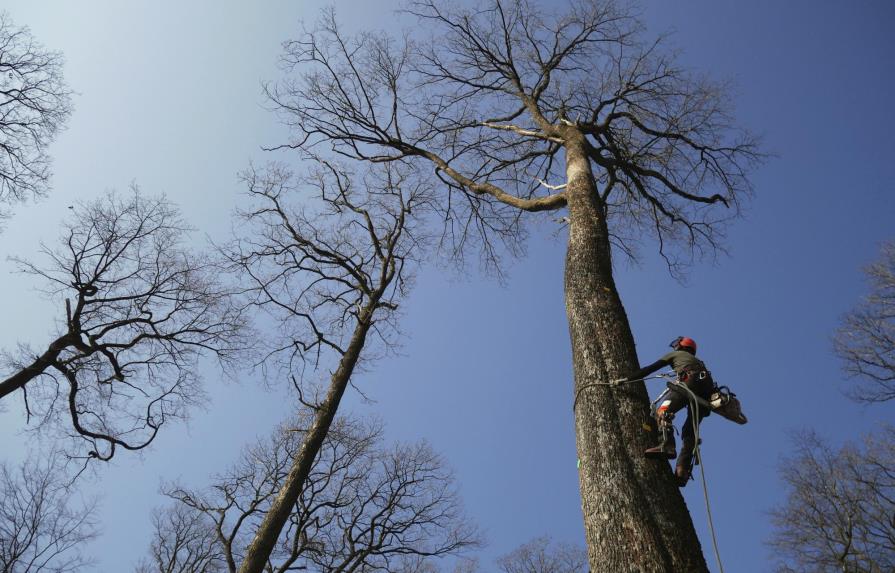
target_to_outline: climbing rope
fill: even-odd
[[[672,373],[662,373],[642,378],[630,379],[621,379],[609,382],[594,382],[586,384],[580,387],[576,393],[573,403],[573,412],[576,410],[579,399],[583,391],[591,387],[600,386],[608,386],[613,387],[652,379],[663,378],[674,378],[676,375]]]
[[[695,438],[694,454],[700,466],[700,473],[707,515],[707,522],[710,530],[714,552],[720,573],[724,573],[723,565],[717,543],[717,539],[711,510],[705,475],[705,468],[700,449],[699,426],[699,398],[687,387],[682,383],[676,383],[673,388],[680,389],[686,392],[689,401],[694,414],[691,418]]]
[[[714,527],[705,474],[705,468],[700,449],[699,426],[699,399],[685,384],[678,382],[668,384],[675,389],[684,391],[693,410],[691,418],[695,438],[694,455],[700,466],[700,473],[707,515],[707,520],[711,535],[714,552],[720,573],[724,573],[723,565],[718,547],[716,532]],[[578,400],[582,392],[588,388],[598,386],[608,386],[613,387],[652,379],[663,378],[668,379],[677,377],[676,373],[661,373],[656,375],[635,379],[622,379],[609,382],[593,382],[582,386],[576,393],[573,403],[573,413],[576,409]]]

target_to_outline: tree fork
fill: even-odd
[[[655,436],[641,426],[648,416],[648,396],[643,382],[622,387],[590,386],[583,390],[575,414],[577,451],[580,461],[579,480],[591,571],[635,572],[708,572],[699,541],[682,497],[666,464],[643,458],[643,451]],[[612,275],[609,233],[582,134],[569,127],[566,142],[567,194],[570,224],[564,283],[573,358],[575,392],[587,385],[620,378],[639,367],[633,336]]]

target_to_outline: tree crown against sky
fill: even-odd
[[[895,427],[885,426],[878,433],[867,435],[860,444],[847,443],[838,450],[812,431],[793,437],[795,452],[783,461],[780,472],[788,492],[785,504],[770,513],[776,530],[770,544],[774,549],[779,571],[784,573],[809,572],[881,573],[895,568]]]
[[[862,443],[846,442],[838,449],[814,430],[797,433],[791,439],[796,452],[781,461],[779,472],[787,488],[787,501],[770,513],[776,531],[768,543],[774,548],[779,572],[816,571],[820,572],[873,573],[891,570],[895,565],[895,427],[887,424],[863,437]],[[844,369],[854,380],[846,394],[855,401],[866,404],[889,402],[894,396],[892,385],[895,364],[892,360],[895,349],[895,277],[895,245],[890,242],[883,244],[881,258],[865,269],[871,292],[843,318],[834,338],[834,349],[842,361]]]
[[[76,573],[87,570],[93,562],[84,552],[86,544],[99,535],[96,502],[79,499],[75,487],[69,481],[60,459],[51,453],[46,459],[30,460],[14,471],[5,462],[0,465],[0,571],[11,573]]]
[[[313,418],[291,460],[288,471],[254,533],[240,565],[240,572],[260,573],[266,565],[296,503],[307,486],[316,456],[324,444],[347,388],[354,385],[354,375],[375,356],[375,347],[394,352],[398,309],[409,288],[416,266],[425,255],[426,235],[422,224],[431,210],[428,185],[407,177],[412,165],[389,164],[351,173],[337,164],[311,155],[313,167],[307,177],[297,178],[282,165],[272,164],[261,170],[251,168],[243,175],[252,202],[238,216],[244,222],[233,242],[221,251],[244,286],[243,308],[262,312],[274,323],[262,342],[261,367],[281,379],[291,379],[300,402],[313,412]],[[307,201],[303,191],[312,191],[312,201]]]
[[[135,188],[128,194],[110,193],[100,199],[73,205],[69,220],[63,224],[58,246],[43,246],[41,261],[15,259],[20,270],[43,281],[39,287],[58,311],[56,338],[40,352],[24,346],[4,356],[8,377],[0,383],[0,397],[20,390],[29,421],[33,418],[39,428],[55,428],[74,439],[71,456],[109,460],[119,448],[134,450],[149,446],[165,422],[187,416],[189,407],[203,400],[197,369],[201,355],[215,356],[223,366],[238,358],[246,347],[243,312],[232,304],[231,292],[219,281],[217,268],[208,256],[194,251],[184,243],[189,230],[175,206],[164,197],[146,197]]]
[[[62,68],[64,59],[61,53],[47,50],[32,35],[27,27],[16,25],[6,12],[0,11],[0,203],[12,203],[43,194],[48,190],[50,174],[48,146],[63,127],[71,111],[71,91],[64,81]]]
[[[399,344],[399,304],[412,287],[417,266],[425,256],[432,240],[423,223],[432,209],[431,188],[411,177],[409,166],[384,166],[352,173],[340,164],[308,157],[310,168],[301,176],[280,162],[247,169],[240,177],[247,187],[246,204],[237,210],[238,229],[233,240],[220,250],[242,288],[241,305],[263,322],[269,319],[259,349],[258,365],[274,380],[292,380],[300,391],[305,383],[313,387],[327,378],[350,344],[353,324],[368,305],[374,325],[370,339],[365,342],[362,364],[372,362],[378,356],[395,351]]]
[[[334,9],[323,12],[316,26],[285,45],[282,65],[288,77],[266,89],[281,118],[295,131],[287,147],[324,150],[365,162],[421,161],[448,191],[441,204],[445,223],[444,242],[458,255],[470,242],[481,247],[485,261],[497,262],[501,243],[516,252],[522,237],[520,211],[552,211],[566,206],[564,147],[573,133],[584,136],[616,247],[632,255],[644,236],[652,236],[674,270],[684,259],[675,256],[671,245],[684,246],[683,253],[710,252],[721,246],[724,220],[739,213],[740,202],[751,192],[747,172],[761,157],[755,137],[735,126],[725,85],[681,68],[663,38],[650,41],[634,11],[623,2],[592,0],[552,9],[530,2],[515,0],[477,3],[472,8],[434,1],[410,2],[405,15],[418,18],[420,33],[397,38],[373,31],[350,35],[341,29]]]
[[[460,258],[470,244],[478,247],[484,261],[498,269],[502,245],[515,254],[524,235],[523,213],[567,209],[569,230],[564,281],[576,388],[588,389],[575,412],[582,498],[591,567],[704,570],[705,566],[692,521],[666,469],[642,460],[647,436],[641,427],[649,403],[642,383],[613,393],[605,384],[637,368],[635,343],[613,276],[612,245],[630,254],[634,237],[653,236],[673,273],[681,262],[669,252],[670,244],[682,245],[687,253],[719,249],[725,220],[749,193],[748,171],[760,157],[754,137],[734,125],[722,87],[678,67],[661,42],[645,42],[641,25],[626,3],[598,0],[571,2],[554,11],[523,0],[494,0],[464,5],[424,0],[409,3],[405,13],[419,22],[420,40],[409,34],[400,39],[372,32],[349,35],[341,30],[333,9],[324,12],[317,26],[285,44],[283,62],[288,78],[266,90],[275,108],[293,132],[293,139],[280,147],[346,158],[360,164],[412,164],[426,180],[437,182],[443,245],[454,258]],[[627,533],[624,547],[611,548],[603,540]],[[638,555],[634,565],[621,554]]]
[[[814,406],[828,406],[835,399],[818,388],[817,380],[826,379],[836,366],[823,358],[827,340],[816,343],[818,336],[825,338],[829,328],[812,328],[814,334],[798,331],[829,320],[830,308],[839,305],[838,295],[854,286],[843,275],[851,273],[830,273],[826,265],[832,255],[844,266],[854,266],[858,258],[863,260],[869,251],[864,247],[880,238],[875,222],[891,205],[889,194],[873,196],[876,181],[889,180],[891,170],[875,158],[890,148],[877,134],[889,131],[891,115],[885,106],[872,105],[885,97],[876,96],[890,92],[885,74],[867,73],[868,62],[873,62],[891,46],[890,40],[880,40],[878,24],[888,18],[880,17],[880,10],[867,10],[866,12],[807,7],[805,3],[776,7],[779,20],[768,15],[765,10],[715,5],[672,10],[660,4],[646,4],[647,17],[664,25],[675,20],[682,33],[681,39],[693,61],[705,69],[720,69],[743,80],[740,93],[745,113],[754,115],[757,125],[764,125],[775,149],[781,149],[785,159],[760,175],[763,188],[776,190],[773,201],[758,201],[750,223],[738,227],[732,246],[738,255],[734,264],[719,269],[706,268],[699,281],[722,286],[714,291],[694,284],[695,288],[682,290],[649,272],[650,267],[630,272],[626,267],[622,279],[628,281],[629,295],[649,297],[650,302],[630,308],[632,322],[643,329],[638,337],[639,348],[651,356],[670,335],[654,333],[664,329],[655,320],[658,313],[684,303],[693,310],[679,314],[670,311],[661,315],[677,325],[686,320],[693,330],[704,332],[699,341],[705,344],[714,369],[724,376],[725,383],[736,380],[739,359],[736,348],[745,348],[757,332],[766,335],[774,348],[786,348],[786,354],[810,357],[811,364],[780,360],[772,368],[786,373],[791,384],[776,384],[764,390],[760,381],[736,382],[736,387],[756,407],[755,397],[779,392],[813,397],[809,401]],[[735,499],[740,491],[735,488],[745,482],[749,488],[756,487],[752,503],[744,500],[726,515],[715,515],[722,520],[719,530],[727,554],[741,554],[740,567],[760,569],[761,551],[755,545],[755,539],[763,535],[765,521],[756,506],[773,494],[773,479],[764,479],[778,447],[775,431],[800,419],[814,419],[819,408],[808,408],[798,413],[791,410],[780,416],[766,415],[766,423],[743,432],[750,438],[739,442],[730,432],[727,436],[733,439],[723,454],[710,449],[721,441],[723,433],[715,423],[707,436],[709,471],[716,476],[710,484],[717,499]],[[185,59],[182,62],[195,60],[195,54],[206,55],[209,46],[225,52],[224,47],[243,46],[245,51],[264,45],[264,39],[288,37],[291,31],[275,27],[280,22],[308,16],[295,10],[287,17],[277,10],[278,14],[255,18],[262,10],[234,10],[236,26],[222,21],[218,36],[190,34],[189,37],[202,39],[190,45],[175,34],[166,37]],[[455,442],[443,437],[435,421],[428,434],[443,445],[469,479],[469,491],[474,495],[486,484],[505,495],[482,498],[480,507],[477,503],[482,519],[490,521],[491,527],[500,532],[495,548],[508,547],[508,538],[527,526],[526,520],[501,517],[503,499],[514,494],[512,489],[494,485],[499,470],[489,472],[496,464],[481,463],[478,448],[455,447]],[[125,80],[124,71],[134,71],[147,82],[170,83],[169,76],[155,76],[152,69],[139,65],[140,52],[155,54],[151,43],[144,49],[139,27],[125,33],[134,41],[118,44],[122,60],[138,63],[132,69],[97,59],[97,65],[121,71],[121,84],[144,86],[139,81]],[[520,294],[520,288],[495,295],[487,286],[474,293],[465,285],[447,287],[433,296],[428,293],[417,300],[449,306],[459,313],[464,302],[454,302],[444,291],[465,292],[470,300],[495,301],[502,295],[512,305],[505,316],[512,316],[531,291]],[[548,462],[556,471],[541,469],[529,475],[530,482],[548,477],[564,484],[570,473],[567,462],[571,454],[562,445],[568,436],[562,432],[542,432],[537,438],[550,442],[552,456]],[[574,493],[556,494],[556,511],[544,522],[560,538],[577,539],[579,532],[573,517],[577,516],[578,502]],[[140,114],[142,119],[157,126],[129,122],[112,137],[103,129],[103,115],[83,116],[99,137],[122,142],[129,132],[143,133],[152,138],[153,128],[167,125],[152,113]],[[416,373],[418,351],[432,335],[422,328],[415,329],[417,344],[410,346],[414,354],[393,369],[386,362],[381,387],[385,393],[387,387],[405,388],[397,377],[409,370]],[[51,46],[63,46],[73,63],[80,58],[76,34],[66,41],[64,35],[44,35],[44,30],[53,30],[36,9],[35,16],[25,18],[30,8],[24,8],[16,14],[20,22],[31,22]],[[555,360],[552,364],[546,354],[563,354],[564,329],[548,331],[547,321],[536,324],[537,334],[560,342],[550,345],[545,339],[543,359],[538,364],[551,364],[549,374],[544,374],[543,379],[564,371],[565,364]],[[222,175],[203,186],[194,181],[174,181],[168,190],[213,188],[225,195],[227,187],[220,179],[227,179],[243,157],[225,159],[215,171]],[[99,22],[90,35],[94,45],[115,35],[106,36],[115,26],[107,26],[109,13],[85,17],[84,28]],[[847,404],[837,403],[835,416],[841,416],[844,425],[866,424],[869,417]],[[751,453],[756,463],[741,467],[731,460],[729,465],[743,471],[729,472],[721,468],[728,463],[727,451]],[[511,413],[494,418],[506,423],[491,434],[490,445],[498,435],[507,444],[508,434],[518,431]],[[103,88],[101,83],[88,83],[80,76],[77,85],[84,90],[85,109],[91,100],[86,96],[121,93]],[[201,14],[201,8],[184,13],[181,29],[199,31],[206,20],[189,18]],[[493,455],[488,459],[514,466],[520,458],[514,448],[500,448],[502,455]],[[103,172],[106,184],[115,184],[133,177],[134,172],[118,169]],[[530,395],[539,387],[541,374],[536,378],[518,376],[518,388]],[[712,304],[729,296],[739,308],[730,310],[729,320],[719,321],[719,304]],[[540,258],[517,267],[518,275],[525,276],[531,267],[533,280],[545,266]],[[117,12],[111,18],[129,15],[128,21],[151,22],[152,11]],[[549,281],[530,282],[548,304],[554,287]],[[804,309],[789,325],[779,324],[779,328],[769,328],[773,320]],[[177,116],[173,109],[162,110],[180,125],[189,125],[194,116]],[[198,417],[193,426],[194,435],[210,436],[201,430],[214,425]],[[753,43],[747,35],[758,28],[768,34],[767,42]],[[112,538],[120,554],[133,555],[122,536]],[[168,460],[175,450],[152,451],[150,461]],[[826,229],[845,225],[851,227],[847,233],[837,233],[835,239],[827,238]],[[834,216],[823,215],[812,206],[837,204]],[[205,212],[190,218],[204,229],[216,224],[214,220],[202,219]],[[514,334],[525,333],[531,324],[516,320],[511,321]],[[245,63],[241,58],[225,57],[227,72]],[[427,413],[432,420],[439,420],[440,411],[427,409],[425,403],[414,409]],[[346,19],[346,27],[357,25],[359,11],[340,12],[355,19]],[[258,70],[263,66],[257,64],[247,73],[249,83],[254,88]],[[171,147],[191,162],[203,153],[185,153],[183,147]],[[513,412],[527,412],[528,403],[519,401],[507,409]],[[80,189],[96,189],[70,178],[66,169],[66,182]],[[457,381],[467,374],[463,371],[451,370],[455,380],[435,381],[444,385]],[[428,319],[438,316],[439,326],[447,326],[447,320],[433,312],[419,312]],[[456,346],[465,356],[476,359],[476,348]],[[236,135],[232,115],[219,123]],[[93,143],[79,131],[78,144],[86,148]],[[228,109],[237,109],[230,99],[214,99]],[[674,296],[638,288],[638,284],[655,284],[653,288]],[[853,189],[848,201],[840,201],[842,188]],[[128,92],[127,101],[141,102],[138,91]],[[766,293],[761,284],[774,282],[774,296]],[[227,157],[225,146],[214,146],[219,159]],[[108,483],[110,494],[125,489],[118,483]],[[268,134],[256,138],[268,143],[282,140]],[[117,166],[129,165],[120,155],[109,161]],[[810,190],[812,201],[807,201],[796,187]],[[526,338],[506,337],[513,345],[526,343]],[[842,160],[861,169],[839,170]],[[164,162],[147,158],[147,170]],[[852,144],[843,147],[836,136],[848,137]],[[255,144],[251,134],[233,137]],[[562,411],[567,410],[565,395],[558,400]],[[841,43],[817,40],[818,37],[841,39]],[[262,34],[249,40],[251,30],[263,30]],[[238,388],[228,387],[226,395],[237,395]],[[538,412],[551,404],[547,400],[538,404]],[[736,530],[736,544],[730,542],[729,533]],[[466,469],[481,466],[480,476]],[[127,489],[140,487],[137,481],[128,482]],[[156,478],[145,476],[153,490]],[[762,99],[772,93],[773,104]],[[194,199],[184,195],[184,206]],[[453,336],[454,333],[444,327],[444,335]],[[526,487],[526,480],[518,480],[519,487]],[[869,89],[859,91],[854,86],[863,85]],[[250,113],[236,114],[243,118],[252,117]],[[814,283],[810,293],[803,286]],[[170,163],[173,170],[179,169],[177,162]],[[48,208],[55,207],[51,201],[43,203]],[[222,392],[219,404],[227,404]],[[409,412],[403,420],[415,420]],[[239,396],[260,395],[253,391]],[[255,117],[255,126],[265,123]],[[487,369],[472,364],[481,373]],[[115,559],[110,549],[106,559]],[[384,402],[373,407],[386,409]],[[823,301],[813,305],[814,296]],[[83,161],[80,153],[73,160]],[[473,378],[480,385],[483,377]],[[29,218],[26,225],[35,226]],[[490,375],[493,381],[500,373]],[[718,479],[720,473],[729,479]],[[864,53],[854,48],[865,47]],[[152,102],[145,109],[152,111]],[[441,427],[450,426],[450,419]],[[516,347],[505,350],[514,353]],[[239,150],[236,155],[249,153]]]
[[[461,555],[479,545],[481,536],[463,512],[452,474],[426,443],[384,446],[379,423],[341,418],[333,424],[313,465],[306,484],[273,551],[266,570],[280,572],[302,569],[315,571],[377,570],[398,571],[412,560],[417,567],[422,562],[437,562],[439,557]],[[282,486],[315,415],[309,409],[277,429],[272,436],[246,449],[234,467],[214,477],[210,486],[197,491],[177,485],[164,486],[164,492],[177,504],[157,514],[151,561],[140,569],[166,571],[175,566],[193,571],[236,571],[249,540]]]
[[[847,389],[847,394],[857,401],[871,403],[895,400],[895,242],[890,241],[883,245],[879,259],[864,270],[870,286],[870,292],[853,310],[846,314],[834,339],[834,349],[842,360],[845,372],[855,379],[855,385]]]
[[[504,573],[583,573],[588,570],[587,553],[583,548],[571,544],[554,542],[548,536],[537,538],[526,543],[500,558],[497,563],[500,571]]]

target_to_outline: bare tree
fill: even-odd
[[[44,292],[60,309],[60,329],[46,348],[38,353],[24,346],[4,360],[11,374],[0,382],[0,399],[20,389],[29,419],[33,417],[40,423],[65,427],[72,437],[87,440],[90,457],[109,460],[119,447],[134,451],[150,444],[165,421],[186,416],[187,407],[202,398],[196,367],[201,354],[212,354],[225,361],[235,356],[241,345],[242,311],[232,305],[228,291],[221,286],[209,257],[191,252],[185,243],[188,230],[175,207],[164,198],[147,198],[134,189],[128,196],[110,194],[98,200],[78,205],[63,228],[60,247],[43,246],[44,263],[15,259],[22,271],[45,280]]]
[[[795,437],[796,454],[782,463],[781,475],[788,489],[787,503],[771,513],[776,530],[770,543],[778,559],[778,572],[843,573],[879,573],[895,570],[895,435],[895,427],[887,426],[878,434],[866,436],[862,445],[847,444],[837,451],[811,431]]]
[[[282,119],[295,130],[293,140],[278,147],[329,153],[363,163],[413,163],[422,181],[438,183],[444,226],[443,243],[459,256],[468,245],[477,245],[486,261],[498,263],[502,243],[515,253],[523,235],[523,213],[566,211],[569,233],[564,290],[573,354],[577,444],[585,526],[591,570],[622,571],[706,571],[706,566],[691,519],[666,465],[644,460],[642,453],[651,438],[641,427],[648,414],[648,398],[642,383],[613,388],[608,383],[637,369],[635,342],[612,273],[612,247],[633,255],[634,238],[653,236],[674,273],[689,255],[710,254],[720,247],[724,225],[750,191],[746,172],[759,157],[754,138],[734,126],[724,86],[679,68],[662,41],[645,41],[641,24],[622,2],[611,0],[574,0],[563,10],[546,10],[527,0],[482,0],[471,8],[441,0],[410,1],[408,12],[419,19],[420,41],[367,32],[350,37],[340,29],[332,11],[325,12],[316,28],[285,44],[283,65],[289,77],[267,90]]]
[[[94,512],[95,507],[92,502],[78,504],[72,501],[73,493],[60,468],[51,461],[43,463],[26,463],[16,473],[5,464],[0,465],[0,570],[4,573],[74,573],[89,568],[92,561],[81,554],[82,547],[96,536]]]
[[[162,511],[158,511],[152,516],[155,533],[150,549],[151,558],[137,566],[136,573],[217,573],[225,570],[226,564],[218,539],[214,523],[208,516],[189,507],[179,504]]]
[[[264,365],[292,378],[302,402],[316,412],[312,424],[307,428],[281,489],[269,507],[245,555],[240,571],[261,572],[304,489],[346,389],[359,363],[372,357],[371,346],[379,338],[387,349],[394,330],[399,300],[405,294],[413,264],[422,254],[424,238],[417,234],[415,221],[428,211],[428,187],[407,176],[408,168],[397,163],[364,173],[364,189],[357,189],[346,173],[333,163],[319,162],[318,169],[300,183],[317,194],[318,201],[301,203],[292,173],[276,164],[263,171],[250,169],[245,179],[256,206],[242,213],[244,234],[226,253],[236,271],[248,280],[249,305],[269,313],[279,327]],[[323,396],[306,397],[305,389],[315,374],[324,378]]]
[[[341,419],[332,424],[285,526],[262,570],[272,573],[300,570],[325,572],[348,571],[397,571],[412,561],[416,569],[438,557],[457,554],[477,544],[477,533],[463,515],[451,477],[440,458],[425,444],[383,448],[378,426]],[[279,428],[272,438],[249,449],[231,470],[215,478],[211,487],[199,492],[171,486],[165,492],[180,503],[156,519],[156,539],[152,544],[155,566],[140,571],[227,571],[233,573],[244,558],[246,546],[290,474],[290,467],[314,421],[314,412],[305,412],[295,423]],[[201,570],[199,563],[213,563],[218,564]],[[157,548],[167,548],[161,557]]]
[[[48,187],[50,175],[48,155],[46,149],[63,126],[71,112],[70,91],[63,79],[63,58],[60,53],[47,50],[34,39],[27,27],[17,27],[5,12],[0,12],[0,203],[10,203],[43,194]]]
[[[882,402],[895,399],[895,241],[883,245],[880,259],[865,270],[871,284],[871,292],[862,303],[845,316],[834,340],[835,351],[844,361],[847,373],[860,379],[860,383],[848,391],[849,396],[860,402]]]
[[[581,547],[564,543],[553,543],[550,538],[545,536],[533,540],[521,546],[498,560],[499,569],[504,573],[588,573],[588,556],[586,550]]]

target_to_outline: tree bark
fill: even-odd
[[[53,341],[42,355],[36,357],[34,361],[28,366],[23,368],[11,376],[0,382],[0,399],[17,390],[22,388],[33,379],[39,376],[51,367],[65,348],[74,344],[74,336],[67,334]]]
[[[575,415],[580,488],[591,572],[708,572],[691,519],[666,462],[644,459],[643,452],[656,437],[654,432],[645,430],[643,425],[648,419],[648,397],[643,382],[615,387],[588,384],[609,382],[627,375],[639,367],[633,336],[612,275],[611,248],[605,214],[586,152],[584,136],[570,128],[566,140],[567,195],[570,225],[564,284],[573,359],[575,393],[580,392]]]
[[[362,310],[348,346],[331,378],[330,386],[325,399],[318,409],[311,427],[307,432],[284,483],[259,526],[242,562],[239,573],[262,573],[283,528],[300,496],[311,469],[337,412],[340,401],[347,387],[354,369],[360,357],[372,320],[372,315],[378,301],[378,295]]]

